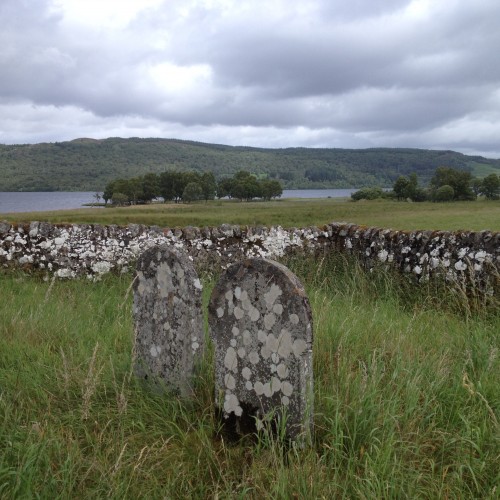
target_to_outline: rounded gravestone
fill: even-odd
[[[138,259],[133,287],[134,291],[133,311],[135,327],[135,369],[137,376],[159,386],[178,393],[183,396],[191,395],[193,378],[198,363],[203,355],[204,341],[202,306],[202,285],[192,264],[186,255],[165,245],[147,250]]]
[[[312,317],[309,302],[304,289],[296,276],[283,265],[266,259],[247,259],[228,268],[213,290],[209,305],[210,335],[215,344],[216,401],[225,421],[232,431],[240,433],[243,428],[253,429],[251,421],[258,430],[266,416],[286,416],[286,436],[294,439],[305,432],[309,433],[312,419],[313,403],[312,346]]]

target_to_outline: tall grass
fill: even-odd
[[[212,356],[209,352],[196,385],[195,399],[185,400],[149,393],[137,382],[131,372],[132,338],[130,276],[109,276],[97,284],[84,281],[46,282],[20,274],[0,274],[0,497],[11,498],[101,498],[263,498],[496,498],[500,491],[499,393],[500,367],[499,339],[500,321],[498,310],[484,309],[463,315],[443,299],[440,308],[396,283],[383,273],[368,276],[352,263],[339,259],[318,261],[294,260],[286,262],[304,281],[311,301],[315,324],[314,357],[315,393],[314,440],[310,448],[285,447],[279,437],[264,434],[257,443],[245,440],[231,444],[218,435],[218,422],[214,416]],[[205,303],[215,277],[205,277]]]

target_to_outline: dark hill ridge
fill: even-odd
[[[467,156],[457,152],[413,149],[375,148],[370,149],[296,148],[270,149],[253,147],[231,146],[173,139],[147,138],[110,138],[101,140],[82,138],[66,142],[25,145],[0,145],[0,191],[102,191],[108,182],[117,178],[129,178],[152,172],[158,173],[167,170],[212,170],[217,178],[234,175],[238,170],[247,170],[262,178],[267,176],[281,180],[284,188],[346,188],[378,185],[391,186],[399,175],[406,175],[416,172],[422,184],[426,184],[437,166],[447,166],[467,170],[480,176],[492,171],[500,173],[500,161],[473,156]]]

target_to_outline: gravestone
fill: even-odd
[[[158,387],[173,391],[183,396],[191,395],[193,378],[198,363],[202,357],[204,349],[204,339],[201,292],[202,285],[192,264],[186,255],[168,246],[164,245],[147,250],[138,259],[135,278],[133,286],[134,292],[133,311],[135,326],[135,371],[138,377],[147,380]]]
[[[247,259],[228,268],[213,290],[209,305],[209,318],[210,334],[215,346],[216,403],[223,418],[222,422],[228,431],[240,435],[260,428],[265,420],[270,419],[276,423],[281,416],[286,423],[286,437],[293,439],[309,434],[312,421],[313,400],[312,347],[312,318],[310,306],[303,287],[296,276],[283,265],[266,259]]]

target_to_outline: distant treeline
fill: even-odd
[[[447,167],[438,167],[430,181],[429,186],[425,188],[419,185],[417,176],[415,172],[408,176],[400,176],[393,185],[392,191],[386,191],[379,187],[363,188],[351,194],[351,198],[356,201],[363,199],[392,198],[400,200],[409,200],[417,202],[426,201],[435,201],[439,202],[452,201],[469,201],[474,200],[481,195],[490,200],[496,200],[500,198],[500,176],[492,173],[481,179],[473,176],[469,172]]]
[[[194,171],[187,172],[167,171],[159,174],[151,173],[141,176],[128,179],[117,179],[108,183],[105,188],[102,197],[106,204],[110,202],[115,205],[146,203],[161,197],[165,202],[169,201],[189,203],[195,201],[226,197],[249,201],[255,199],[269,200],[281,196],[282,188],[279,181],[267,179],[258,180],[255,176],[245,171],[238,171],[235,176],[226,178],[217,182],[213,172],[205,172],[201,174]]]
[[[163,172],[212,172],[217,180],[232,177],[242,170],[252,173],[259,179],[279,180],[284,189],[333,188],[355,188],[379,186],[391,187],[399,176],[408,176],[415,171],[423,185],[427,185],[433,175],[436,168],[443,165],[468,172],[481,178],[491,173],[500,173],[500,160],[469,156],[451,151],[438,151],[418,149],[375,148],[371,149],[299,148],[272,149],[228,146],[170,139],[109,138],[103,140],[79,139],[72,141],[49,144],[23,145],[0,145],[0,191],[99,191],[108,183],[118,178],[127,179],[154,173],[158,175]]]

